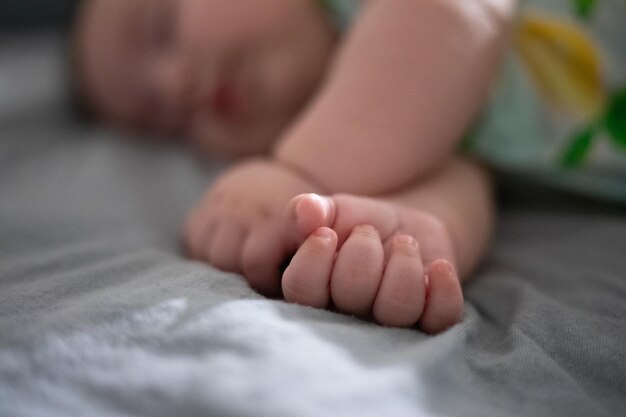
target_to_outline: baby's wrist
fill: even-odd
[[[321,193],[328,194],[330,191],[313,175],[307,172],[296,164],[290,161],[280,157],[276,156],[268,160],[278,168],[292,175],[297,177],[303,181],[309,183]]]
[[[232,166],[224,175],[231,177],[236,176],[246,183],[254,182],[261,179],[275,183],[279,187],[283,184],[300,184],[297,188],[302,188],[302,192],[311,192],[327,194],[329,190],[313,178],[307,175],[295,166],[275,158],[269,157],[252,157],[243,160]]]

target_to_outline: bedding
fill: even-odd
[[[0,36],[0,416],[274,416],[626,416],[626,209],[584,200],[533,186],[522,179],[501,179],[501,217],[491,252],[472,282],[466,285],[464,322],[435,337],[412,329],[386,328],[351,317],[267,299],[250,290],[242,278],[184,258],[178,243],[178,229],[188,209],[224,165],[215,161],[203,162],[168,143],[149,143],[76,120],[69,109],[64,78],[62,38],[54,32]]]

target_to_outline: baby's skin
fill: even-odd
[[[283,296],[287,301],[318,308],[334,307],[341,312],[372,319],[381,324],[392,326],[411,326],[417,323],[424,332],[437,333],[460,321],[462,317],[463,301],[458,270],[466,276],[486,247],[491,225],[490,191],[486,174],[474,165],[457,158],[439,172],[412,189],[379,198],[365,197],[342,193],[330,195],[315,193],[320,188],[274,162],[255,160],[240,164],[219,179],[188,217],[184,233],[184,239],[192,256],[224,270],[242,273],[253,288],[271,297]],[[467,189],[474,193],[473,198],[465,198]],[[283,273],[285,259],[291,260]]]
[[[220,216],[214,222],[205,214],[211,210],[201,207],[191,215],[187,228],[186,238],[192,254],[226,270],[242,272],[253,286],[266,294],[283,296],[287,301],[317,308],[328,308],[332,304],[338,311],[363,317],[370,317],[382,324],[396,326],[411,326],[419,321],[422,330],[436,332],[461,320],[463,299],[458,277],[452,262],[454,258],[450,236],[442,223],[430,214],[374,199],[345,194],[326,196],[309,193],[296,196],[288,202],[282,216],[275,216],[274,221],[254,223],[248,230],[243,222]],[[281,278],[281,262],[295,251]],[[417,238],[427,244],[419,247]],[[209,199],[208,205],[218,205]],[[426,287],[429,297],[426,305]],[[249,219],[254,215],[242,215]]]
[[[483,0],[365,1],[358,20],[341,42],[315,1],[275,0],[88,0],[77,23],[76,49],[79,85],[98,115],[117,125],[186,135],[200,152],[227,155],[241,160],[217,179],[187,218],[182,239],[191,256],[225,271],[241,273],[253,288],[266,295],[317,308],[331,308],[391,326],[414,326],[433,334],[462,320],[463,300],[461,285],[485,254],[494,221],[489,176],[476,162],[453,155],[459,141],[480,108],[497,67],[513,7],[513,0]]]

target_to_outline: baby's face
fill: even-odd
[[[77,51],[81,87],[99,114],[113,123],[140,129],[185,136],[206,152],[237,156],[268,151],[282,130],[302,106],[321,80],[333,46],[334,34],[328,22],[312,0],[89,0],[82,12],[78,25]]]

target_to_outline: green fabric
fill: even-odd
[[[553,26],[540,36],[555,37],[544,42],[574,42],[571,37],[564,39],[557,37],[564,25],[575,30],[586,39],[596,55],[600,79],[597,88],[604,99],[598,111],[591,116],[578,114],[565,108],[533,77],[532,66],[520,51],[519,37],[515,47],[510,48],[504,68],[496,85],[490,102],[464,147],[502,170],[513,171],[540,178],[544,181],[570,189],[626,202],[626,47],[626,3],[622,0],[607,0],[599,2],[590,2],[566,0],[527,0],[519,12],[520,25],[527,19],[540,19],[542,23]],[[573,65],[565,60],[563,65]],[[555,70],[553,65],[546,70]]]
[[[318,4],[326,10],[327,10],[337,30],[341,32],[345,31],[353,19],[359,8],[360,2],[357,0],[316,0]]]

